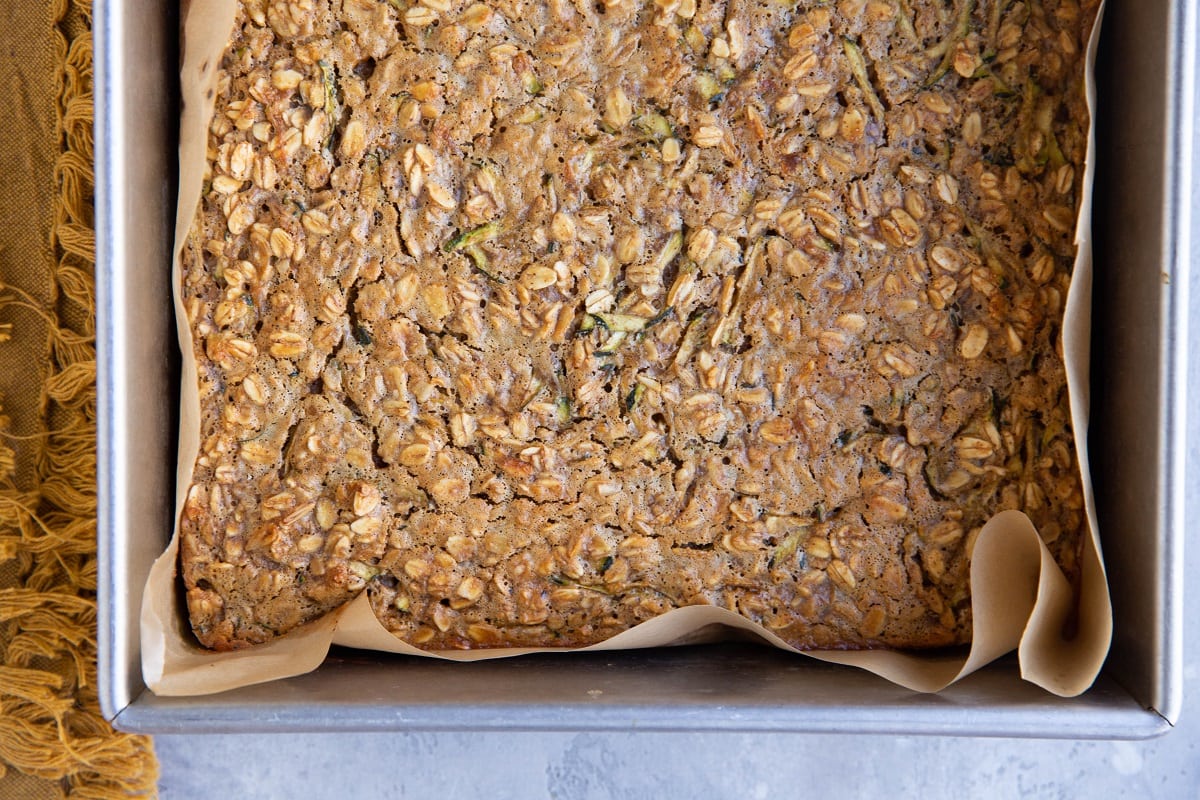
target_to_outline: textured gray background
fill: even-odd
[[[154,737],[162,768],[160,792],[168,800],[179,798],[447,798],[612,800],[642,798],[717,798],[836,797],[1009,798],[1200,798],[1200,600],[1200,591],[1189,585],[1186,596],[1185,703],[1177,729],[1149,742],[1087,742],[921,737],[742,734],[561,733],[481,734],[445,733],[393,734],[182,735]],[[1194,408],[1188,429],[1189,522],[1200,517],[1200,258],[1192,257],[1190,397]],[[1188,576],[1200,575],[1200,540],[1193,525],[1185,546]],[[1193,251],[1200,250],[1200,225],[1195,225]],[[1193,202],[1200,211],[1200,188],[1195,188]]]

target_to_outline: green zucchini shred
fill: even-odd
[[[493,238],[500,232],[500,224],[493,221],[461,233],[447,241],[443,246],[444,252],[452,252],[470,246],[480,244]]]
[[[934,85],[949,72],[953,64],[956,49],[958,44],[965,39],[970,29],[970,19],[975,7],[975,0],[961,0],[954,27],[949,35],[938,44],[926,51],[926,56],[932,58],[941,56],[938,66],[923,85],[927,88]]]
[[[884,122],[884,108],[868,76],[866,63],[861,50],[857,43],[848,38],[842,38],[843,50],[850,64],[852,74],[863,93],[870,110],[882,126]]]
[[[660,113],[650,112],[633,119],[633,124],[646,135],[657,141],[672,137],[674,133],[673,127],[668,119]]]
[[[336,75],[333,66],[327,61],[322,59],[317,62],[322,74],[325,93],[325,102],[324,109],[328,118],[329,133],[324,141],[323,146],[328,149],[337,125],[339,113],[338,106]]]
[[[612,331],[629,333],[643,331],[647,326],[647,319],[638,316],[615,313],[596,313],[591,315],[608,330]]]
[[[631,414],[636,406],[641,397],[644,393],[645,388],[643,384],[639,383],[635,383],[633,387],[627,395],[624,402],[626,415]]]
[[[595,355],[611,355],[617,352],[628,336],[628,333],[624,331],[614,331],[600,348],[595,351]]]
[[[524,89],[528,94],[536,96],[542,94],[545,88],[544,84],[539,80],[535,74],[527,70],[521,74],[522,84]]]
[[[798,549],[802,539],[807,532],[808,526],[803,526],[798,528],[787,536],[784,540],[773,552],[768,562],[768,568],[772,568],[778,565],[782,565],[795,554]]]

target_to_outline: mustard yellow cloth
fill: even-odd
[[[95,406],[92,50],[90,0],[0,2],[0,170],[0,798],[116,798],[153,794],[158,767],[149,738],[115,733],[100,715],[96,690]]]

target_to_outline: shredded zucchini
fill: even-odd
[[[870,110],[882,127],[884,123],[884,108],[868,76],[866,63],[859,45],[848,38],[843,38],[843,50],[850,64],[852,74],[863,93]]]
[[[927,87],[934,85],[949,72],[953,64],[957,45],[966,38],[970,28],[970,19],[975,7],[975,0],[961,0],[954,27],[948,36],[932,48],[926,51],[926,56],[932,58],[941,57],[939,64],[923,85]]]

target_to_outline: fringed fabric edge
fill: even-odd
[[[13,288],[0,285],[0,305],[22,304],[45,318],[50,334],[47,351],[48,378],[41,390],[39,411],[44,430],[27,441],[36,461],[37,486],[21,492],[14,486],[15,447],[0,405],[0,564],[16,559],[21,586],[0,590],[0,647],[0,780],[8,769],[57,783],[65,797],[103,800],[154,795],[158,769],[150,738],[115,732],[101,716],[96,689],[96,487],[94,302],[93,119],[91,10],[89,0],[54,0],[52,8],[56,62],[56,129],[60,149],[54,168],[54,223],[51,231],[53,303],[46,309]],[[0,344],[21,332],[0,327]]]

